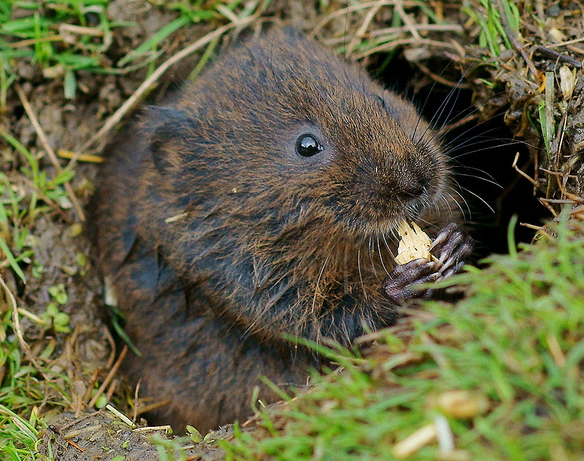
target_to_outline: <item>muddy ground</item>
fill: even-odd
[[[391,65],[379,75],[388,85],[412,96],[429,118],[445,99],[444,118],[435,122],[454,142],[465,143],[468,154],[460,159],[470,169],[477,168],[503,186],[474,189],[475,178],[460,178],[463,187],[469,188],[469,206],[477,208],[473,216],[481,255],[505,250],[506,223],[513,212],[529,225],[518,231],[519,240],[530,241],[542,220],[551,218],[563,203],[581,203],[584,190],[582,151],[584,147],[584,94],[582,13],[577,2],[540,2],[531,10],[522,10],[520,32],[509,34],[509,49],[498,55],[477,39],[480,29],[460,8],[460,1],[430,3],[443,20],[444,28],[424,29],[424,15],[417,7],[404,3],[410,23],[397,32],[395,40],[371,49],[361,46],[360,37],[371,38],[389,26],[395,7],[381,2],[348,12],[343,1],[322,12],[315,2],[275,1],[261,17],[295,23],[332,47],[348,49],[350,59],[360,59],[375,75],[390,54],[395,55]],[[28,281],[25,286],[10,268],[2,266],[2,274],[20,306],[40,316],[54,297],[48,287],[62,286],[68,298],[60,309],[70,316],[71,333],[42,329],[29,318],[21,317],[21,328],[35,358],[50,346],[54,350],[44,365],[67,375],[70,381],[53,383],[67,390],[71,400],[60,406],[52,405],[59,397],[53,386],[47,386],[47,396],[39,411],[55,418],[43,436],[41,451],[47,453],[49,444],[59,459],[111,459],[120,452],[130,459],[159,459],[155,448],[145,443],[147,433],[133,433],[124,421],[106,411],[94,414],[90,402],[99,384],[103,383],[119,355],[107,325],[109,316],[103,302],[104,288],[92,263],[92,255],[86,235],[92,224],[65,193],[56,199],[39,197],[50,210],[35,219],[26,244],[35,251],[37,264],[20,263]],[[39,159],[49,178],[58,174],[46,153],[47,149],[25,108],[27,101],[52,149],[81,153],[99,153],[112,131],[93,141],[92,137],[147,77],[148,67],[117,75],[77,72],[78,90],[74,99],[65,99],[62,78],[46,78],[41,67],[28,61],[15,62],[17,79],[7,93],[7,111],[0,117],[1,128],[16,138]],[[147,3],[116,0],[109,3],[107,14],[110,19],[134,24],[113,30],[113,39],[104,55],[111,66],[178,14]],[[0,141],[0,170],[6,173],[16,193],[29,198],[36,189],[20,170],[26,161],[4,142]],[[210,25],[194,24],[170,36],[161,46],[164,51],[156,65],[226,21]],[[71,188],[83,211],[93,190],[97,163],[77,161]],[[202,53],[196,52],[163,74],[146,99],[153,102],[170,87],[186,77]],[[129,401],[134,391],[124,386],[121,376],[115,375],[104,388],[104,394],[128,415],[135,413]],[[193,448],[192,459],[221,457],[214,443]],[[549,128],[543,139],[540,119],[547,117]],[[481,203],[483,199],[494,209],[493,214]],[[218,45],[235,38],[229,33]],[[63,168],[68,160],[59,159]],[[519,160],[512,166],[517,151]],[[257,19],[251,26],[260,27]]]

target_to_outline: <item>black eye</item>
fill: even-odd
[[[306,157],[310,157],[315,155],[321,152],[324,148],[312,135],[308,134],[303,134],[297,139],[296,144],[296,152],[300,155]]]

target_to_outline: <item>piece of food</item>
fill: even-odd
[[[395,259],[396,263],[402,265],[419,258],[431,259],[430,249],[432,242],[428,235],[416,224],[412,222],[410,223],[404,221],[398,226],[397,231],[401,238],[398,248],[398,253]]]

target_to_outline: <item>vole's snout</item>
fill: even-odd
[[[413,154],[404,161],[397,176],[401,195],[405,199],[418,200],[430,194],[436,186],[436,181],[437,171],[440,170],[439,162],[434,158],[426,158],[418,153]]]
[[[404,206],[416,204],[422,198],[429,193],[432,187],[432,172],[431,168],[415,165],[414,162],[401,162],[396,165],[386,165],[384,169],[373,176],[372,181],[375,186],[372,191],[377,196],[379,200],[398,206]]]
[[[428,190],[430,186],[430,178],[425,174],[419,173],[415,171],[409,171],[403,173],[399,179],[397,189],[396,187],[397,196],[406,204],[412,200],[416,200],[423,196]]]

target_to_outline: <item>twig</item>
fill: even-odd
[[[334,19],[341,16],[350,14],[350,13],[364,9],[374,7],[379,4],[382,6],[395,6],[399,0],[388,0],[384,1],[374,1],[358,3],[335,11],[322,19],[312,31],[310,35],[315,37],[325,25]],[[415,1],[406,1],[403,5],[410,6],[419,6],[419,3]]]
[[[442,42],[434,40],[426,39],[419,39],[409,38],[405,39],[396,40],[386,43],[384,43],[375,47],[365,51],[357,56],[358,58],[362,58],[375,53],[388,51],[392,50],[397,47],[404,45],[409,45],[411,44],[420,46],[421,45],[435,46],[442,48],[451,49],[458,52],[458,48],[454,45],[450,43]]]
[[[324,17],[316,26],[311,32],[311,36],[315,37],[325,25],[337,17],[350,14],[352,12],[376,6],[378,4],[377,0],[372,2],[364,2],[359,4],[353,5],[337,10],[330,14]],[[385,5],[395,5],[396,0],[392,0],[382,3]]]
[[[171,401],[167,399],[167,400],[158,401],[147,405],[142,405],[136,413],[141,414],[152,411],[154,410],[170,404],[172,402]]]
[[[480,118],[480,114],[474,113],[476,114],[471,114],[453,123],[445,125],[444,127],[440,129],[437,133],[438,138],[440,139],[446,134],[465,125],[466,124],[474,121]]]
[[[549,202],[552,200],[545,199],[540,197],[538,200],[552,215],[555,219],[558,215],[558,212],[553,208]]]
[[[407,458],[429,443],[436,438],[437,434],[436,425],[431,423],[417,430],[398,443],[394,445],[392,452],[395,457],[401,459]]]
[[[82,447],[75,442],[71,440],[67,439],[67,442],[71,445],[77,449],[81,452],[85,452],[86,450],[86,449]]]
[[[417,31],[424,32],[431,31],[446,32],[463,33],[464,29],[461,25],[457,24],[415,24],[414,27]],[[391,27],[372,31],[367,35],[370,37],[384,36],[386,35],[397,34],[405,32],[409,32],[410,28],[406,26],[400,26],[396,27]]]
[[[380,10],[383,5],[384,1],[380,1],[368,11],[362,23],[354,35],[347,48],[346,54],[348,57],[352,55],[353,51],[357,45],[359,41],[364,35],[366,31],[376,14]]]
[[[91,400],[88,405],[90,408],[94,406],[98,399],[107,387],[112,379],[119,368],[128,350],[127,346],[124,346],[123,350],[122,350],[118,359],[114,365],[110,370],[107,376],[102,384],[99,388],[97,392]]]
[[[113,380],[112,380],[110,385],[107,390],[105,396],[106,394],[106,401],[110,401],[119,383],[119,380],[115,379]]]
[[[70,160],[74,159],[82,162],[97,163],[102,163],[105,159],[102,157],[97,155],[87,154],[83,154],[79,152],[72,152],[67,150],[59,149],[56,154],[61,158],[65,159]]]
[[[450,81],[443,77],[433,72],[427,67],[420,62],[416,60],[415,64],[421,71],[437,82],[450,87],[458,89],[470,89],[470,84],[467,83],[455,82]]]
[[[165,431],[172,430],[172,427],[169,425],[163,425],[159,426],[156,426],[140,427],[133,429],[133,432],[139,433],[143,433],[159,431]]]
[[[566,48],[571,51],[578,54],[583,55],[584,55],[584,49],[571,45],[566,45]]]
[[[139,394],[141,383],[141,379],[137,384],[135,390],[134,396],[133,415],[132,419],[135,423],[137,421],[138,413],[138,408]]]
[[[106,122],[98,132],[88,141],[81,147],[80,151],[86,151],[95,143],[101,139],[115,127],[124,117],[138,102],[152,85],[173,65],[201,48],[230,30],[234,28],[247,26],[259,17],[258,12],[235,23],[231,23],[221,27],[189,45],[180,51],[160,65],[138,88]]]
[[[528,228],[535,231],[542,232],[542,231],[544,228],[543,226],[539,226],[529,223],[519,222],[519,224],[520,226]]]
[[[573,205],[574,201],[570,199],[566,198],[567,199],[553,199],[541,198],[540,200],[546,203],[552,204],[565,205]]]
[[[405,25],[407,26],[414,39],[419,40],[421,37],[416,29],[415,24],[411,19],[409,15],[405,12],[404,7],[403,0],[399,0],[396,4],[395,10],[400,16]]]
[[[521,152],[517,152],[513,162],[512,164],[512,168],[514,168],[517,172],[518,173],[529,181],[537,188],[538,184],[538,183],[535,179],[531,178],[528,174],[522,171],[517,165],[518,160]]]
[[[548,58],[554,59],[569,64],[574,67],[578,68],[582,68],[582,62],[561,53],[548,47],[543,46],[539,45],[536,48],[541,54]]]
[[[566,357],[556,337],[551,334],[546,334],[546,341],[551,354],[555,363],[558,368],[563,368],[566,363]]]
[[[583,198],[575,194],[571,193],[565,189],[566,172],[561,172],[550,170],[545,168],[541,168],[542,171],[548,174],[556,177],[557,183],[559,188],[562,195],[566,197],[567,201],[566,203],[582,203],[584,200]],[[563,200],[553,203],[564,203]],[[552,202],[552,199],[543,199],[548,201]],[[561,181],[562,178],[564,181]]]
[[[107,410],[130,427],[135,427],[135,423],[131,420],[123,413],[116,408],[111,404],[107,404],[105,408]]]
[[[15,88],[22,104],[35,130],[40,141],[48,155],[51,162],[56,169],[58,173],[62,173],[63,169],[54,151],[50,145],[46,136],[33,111],[31,106],[26,97],[20,85],[16,82]],[[75,195],[71,185],[67,181],[64,186],[80,220],[85,222],[85,215]]]
[[[572,44],[584,42],[584,38],[577,38],[579,39],[574,39],[554,44],[547,45],[548,48],[552,48],[564,46],[572,45]]]
[[[86,384],[87,388],[85,394],[79,403],[87,401],[91,398],[91,394],[94,388],[94,385],[97,380],[99,373],[99,369],[95,369],[92,374],[89,380]],[[82,408],[81,407],[82,405],[80,404],[75,411],[74,415],[77,419],[80,416]]]
[[[96,411],[91,413],[90,413],[83,416],[75,420],[70,422],[63,426],[58,428],[58,432],[56,433],[62,434],[66,430],[72,427],[81,422],[91,418],[96,415],[100,413],[100,411]]]
[[[42,37],[36,37],[31,39],[27,39],[12,43],[8,43],[7,46],[14,48],[18,48],[30,46],[42,42],[46,42],[63,41],[63,38],[58,34]]]

